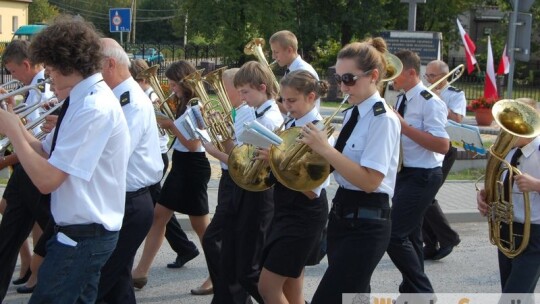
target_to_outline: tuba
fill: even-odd
[[[273,72],[272,67],[275,63],[269,64],[263,52],[262,48],[265,44],[264,38],[254,38],[244,46],[244,53],[247,55],[254,55],[258,61],[269,69],[271,73],[273,82],[279,92],[280,86],[278,81]]]
[[[210,73],[206,76],[202,77],[203,68],[194,72],[184,77],[183,81],[191,87],[198,98],[191,99],[189,103],[193,105],[198,103],[201,108],[201,113],[204,124],[213,143],[220,151],[227,153],[228,149],[225,144],[226,141],[231,141],[234,137],[234,126],[232,120],[231,109],[231,105],[221,80],[221,76],[226,66]],[[214,87],[218,96],[218,100],[210,98],[204,86],[204,82],[207,82]]]
[[[525,220],[521,244],[517,248],[516,235],[512,230],[513,214],[512,194],[508,195],[510,201],[505,201],[505,192],[501,177],[508,172],[510,185],[513,185],[513,175],[522,173],[504,159],[519,137],[526,138],[532,138],[540,135],[540,116],[535,109],[525,104],[508,99],[498,101],[493,107],[492,112],[496,123],[501,127],[501,131],[493,145],[489,149],[489,153],[486,167],[485,180],[485,186],[486,202],[489,206],[488,217],[489,235],[491,243],[497,246],[502,253],[509,258],[513,258],[520,254],[527,246],[529,241],[531,220],[530,209],[530,204],[528,192],[523,193],[524,202]],[[501,237],[501,223],[507,224],[509,228],[508,239]]]
[[[137,74],[137,78],[143,78],[147,80],[154,91],[158,97],[158,102],[155,104],[153,103],[156,116],[164,116],[174,121],[176,118],[176,116],[178,105],[175,98],[171,98],[175,95],[172,92],[167,98],[164,92],[157,77],[157,72],[159,68],[159,65],[155,65]],[[165,132],[164,129],[159,128],[160,133],[164,136]],[[173,134],[169,132],[169,136]]]

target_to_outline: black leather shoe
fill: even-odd
[[[179,255],[174,262],[167,264],[167,267],[170,268],[174,268],[174,269],[183,267],[186,263],[190,261],[196,257],[200,254],[198,250],[196,248],[196,250],[187,254]]]
[[[31,274],[32,273],[30,269],[28,269],[25,274],[22,278],[19,278],[13,281],[12,280],[13,285],[18,285],[25,284],[28,280],[30,278]]]
[[[447,256],[452,252],[454,247],[458,245],[459,245],[460,241],[459,238],[455,243],[449,246],[441,247],[433,257],[432,259],[435,260],[440,260]]]
[[[35,286],[29,287],[25,286],[21,286],[16,289],[17,293],[24,294],[28,294],[33,292],[35,288]]]
[[[424,261],[425,260],[432,260],[437,253],[437,249],[433,248],[424,247],[423,250]]]

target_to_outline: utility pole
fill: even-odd
[[[408,31],[416,31],[416,22],[417,4],[422,3],[426,3],[426,0],[401,0],[401,3],[409,3],[408,22]]]
[[[184,46],[187,45],[188,27],[188,13],[187,11],[185,17],[185,21],[184,38]]]
[[[135,43],[136,41],[136,24],[137,4],[137,0],[132,0],[132,17],[133,15],[132,22],[132,43]]]

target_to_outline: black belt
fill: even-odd
[[[70,237],[97,237],[102,236],[111,231],[106,230],[102,224],[93,223],[93,224],[68,225],[66,226],[54,226],[55,233],[61,232]]]
[[[133,198],[145,193],[149,191],[148,187],[144,187],[134,191],[130,191],[126,192],[126,198]]]
[[[333,209],[334,215],[339,219],[375,219],[386,220],[390,219],[391,211],[390,209],[377,208],[367,207],[362,207],[342,206],[339,204],[334,204]]]
[[[367,193],[363,191],[359,191],[351,190],[340,187],[337,191],[333,203],[332,211],[338,219],[379,219],[386,220],[390,219],[391,210],[389,204],[389,195],[385,193]]]

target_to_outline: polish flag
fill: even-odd
[[[498,98],[496,83],[496,77],[494,67],[494,63],[492,49],[491,45],[490,36],[488,36],[487,49],[487,58],[486,73],[484,89],[484,97],[489,98]]]
[[[477,63],[477,61],[474,54],[476,49],[476,47],[474,43],[471,39],[469,35],[466,33],[461,24],[459,20],[460,19],[457,19],[457,23],[464,46],[467,64],[467,68],[468,74],[472,73],[474,71],[474,67]]]
[[[505,45],[503,53],[500,61],[499,64],[497,72],[497,75],[504,75],[509,73],[509,58],[507,55],[507,46]]]

